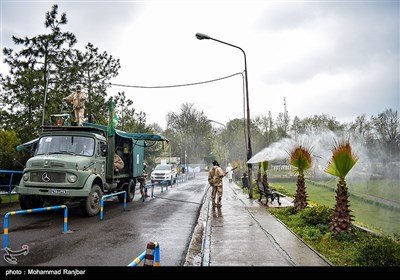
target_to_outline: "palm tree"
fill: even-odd
[[[296,186],[297,186],[295,197],[293,202],[294,204],[294,212],[297,212],[307,207],[308,203],[304,176],[304,171],[308,170],[312,166],[313,160],[312,153],[313,149],[310,145],[303,146],[305,145],[297,144],[293,150],[289,152],[290,159],[290,163],[294,169],[294,173],[298,173]]]
[[[339,178],[336,191],[336,202],[333,214],[330,228],[335,234],[343,231],[350,232],[351,228],[352,215],[350,214],[349,195],[345,177],[358,160],[358,156],[352,152],[349,137],[345,137],[337,141],[335,139],[335,144],[332,153],[332,157],[324,171]]]

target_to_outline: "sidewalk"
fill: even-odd
[[[201,251],[201,261],[197,260],[197,265],[204,266],[330,266],[329,262],[315,251],[309,247],[283,224],[266,211],[264,206],[257,201],[249,199],[236,184],[230,183],[224,178],[224,190],[221,208],[213,208],[210,198],[211,194],[211,188],[207,189],[206,199],[199,217],[199,224],[202,224],[203,239]],[[284,196],[281,200],[282,207],[291,205],[291,201]],[[270,207],[278,207],[278,203],[274,201]]]

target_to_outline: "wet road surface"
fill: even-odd
[[[63,211],[59,210],[20,215],[9,216],[9,222],[8,247],[13,250],[20,250],[24,244],[29,246],[29,255],[17,257],[18,265],[23,266],[126,266],[142,253],[149,242],[156,242],[160,243],[161,261],[161,266],[183,266],[187,250],[202,204],[205,191],[205,178],[194,178],[168,188],[161,192],[161,187],[157,185],[154,191],[155,198],[147,198],[143,203],[140,198],[140,191],[136,190],[134,201],[128,204],[125,212],[115,196],[104,203],[104,217],[101,221],[99,215],[90,218],[82,216],[79,207],[68,207],[68,233],[63,233]],[[1,209],[2,214],[0,218],[1,232],[3,232],[4,213],[5,209]],[[1,266],[11,266],[2,257],[0,261]],[[16,208],[8,210],[20,210],[18,204]]]

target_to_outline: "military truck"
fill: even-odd
[[[79,202],[83,214],[87,216],[96,216],[100,210],[100,200],[103,195],[122,191],[126,191],[127,202],[131,202],[134,198],[137,180],[143,175],[143,167],[144,149],[161,141],[168,141],[163,137],[157,134],[131,133],[115,129],[111,129],[107,126],[91,123],[85,123],[81,126],[72,125],[68,122],[69,114],[53,114],[50,119],[56,119],[48,125],[42,126],[42,131],[39,137],[27,143],[17,146],[17,152],[30,147],[33,155],[26,163],[21,180],[15,191],[20,195],[20,205],[23,210],[51,205],[57,205],[74,202]],[[119,154],[124,163],[124,168],[117,171],[114,166],[114,154]],[[120,202],[124,202],[124,194],[117,194]]]

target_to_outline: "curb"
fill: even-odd
[[[207,183],[203,196],[203,204],[200,210],[198,219],[197,224],[194,229],[194,232],[191,239],[185,259],[183,266],[203,266],[204,261],[208,265],[209,258],[209,250],[210,230],[211,228],[209,220],[210,216],[210,206],[209,208],[211,188]],[[208,252],[206,255],[205,251]],[[207,250],[205,249],[207,245]],[[206,229],[209,228],[209,230]]]

